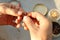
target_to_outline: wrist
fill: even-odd
[[[31,40],[42,40],[42,38],[40,37],[31,37]]]
[[[52,40],[52,36],[43,37],[45,36],[42,37],[39,37],[35,36],[37,37],[31,37],[31,40]]]

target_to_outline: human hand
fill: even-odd
[[[22,10],[18,7],[15,6],[8,3],[0,3],[0,25],[11,25],[18,28],[19,26],[20,28],[20,22],[22,17],[19,15],[22,15]],[[15,21],[15,22],[14,23],[14,21]]]
[[[27,30],[27,28],[30,32],[31,40],[52,40],[52,25],[50,21],[44,16],[41,14],[37,12],[32,12],[27,15],[29,16],[24,16],[23,21],[25,23],[21,24],[23,25],[25,30]],[[37,20],[37,21],[35,21],[32,19],[31,18],[31,17],[34,18],[38,19]],[[38,22],[40,23],[38,24],[37,22]]]

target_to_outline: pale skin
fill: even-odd
[[[11,25],[18,28],[20,27],[20,21],[21,17],[20,16],[22,13],[22,11],[15,11],[20,8],[15,9],[17,8],[13,8],[16,6],[10,4],[10,5],[7,3],[8,4],[4,3],[1,3],[0,6],[0,25]],[[10,7],[12,6],[12,8],[7,7],[5,6],[7,5],[11,6]]]
[[[27,28],[30,32],[31,40],[52,40],[52,25],[50,21],[44,16],[41,14],[37,12],[31,12],[29,15],[24,17],[23,20],[24,23],[23,24],[25,30],[27,30]],[[30,17],[29,17],[30,16],[34,18],[38,19],[36,20],[39,21],[39,25],[35,23],[34,22]]]
[[[23,19],[23,24],[22,24],[25,30],[29,30],[31,38],[31,40],[52,40],[52,25],[50,21],[44,16],[41,14],[37,12],[31,12],[27,15],[29,16],[24,16]],[[17,12],[15,12],[15,9],[6,8],[4,9],[5,8],[2,6],[0,6],[0,11],[1,13],[0,14],[2,14],[0,18],[0,25],[11,25],[17,27],[17,28],[20,27],[20,23],[21,17],[19,16],[23,14],[22,13],[21,11]],[[29,17],[30,15],[32,18],[36,18],[37,20],[38,22],[39,20],[39,24],[35,24],[37,23],[33,21],[34,20]],[[6,12],[3,10],[10,10],[8,11],[10,12],[6,11]],[[15,20],[15,22],[11,22],[13,21],[11,20]],[[10,23],[8,22],[7,24],[7,21],[11,21]],[[2,7],[2,11],[1,9]],[[16,17],[17,17],[17,18],[16,19]]]

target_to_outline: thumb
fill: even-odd
[[[13,9],[3,6],[0,5],[0,11],[2,14],[6,14],[14,16],[18,16],[22,15],[22,11],[21,10],[18,14],[17,10]],[[20,13],[21,13],[21,14],[20,15]]]
[[[16,12],[16,10],[8,8],[6,8],[6,14],[14,16],[21,16],[17,13],[19,12]],[[21,12],[20,11],[20,13],[21,13]]]
[[[29,30],[32,31],[30,30],[34,29],[35,26],[31,18],[27,16],[24,16],[23,21],[26,25]]]

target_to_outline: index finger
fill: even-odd
[[[38,12],[31,12],[27,15],[37,19],[39,22],[42,22],[47,19],[47,18],[40,13]]]
[[[18,14],[18,11],[14,9],[10,8],[3,5],[2,4],[0,5],[0,11],[2,14],[8,14],[8,15],[12,15],[12,16],[20,16],[22,14],[22,11],[20,11],[20,13]],[[21,14],[20,13],[21,13]],[[19,14],[20,14],[20,15]]]

